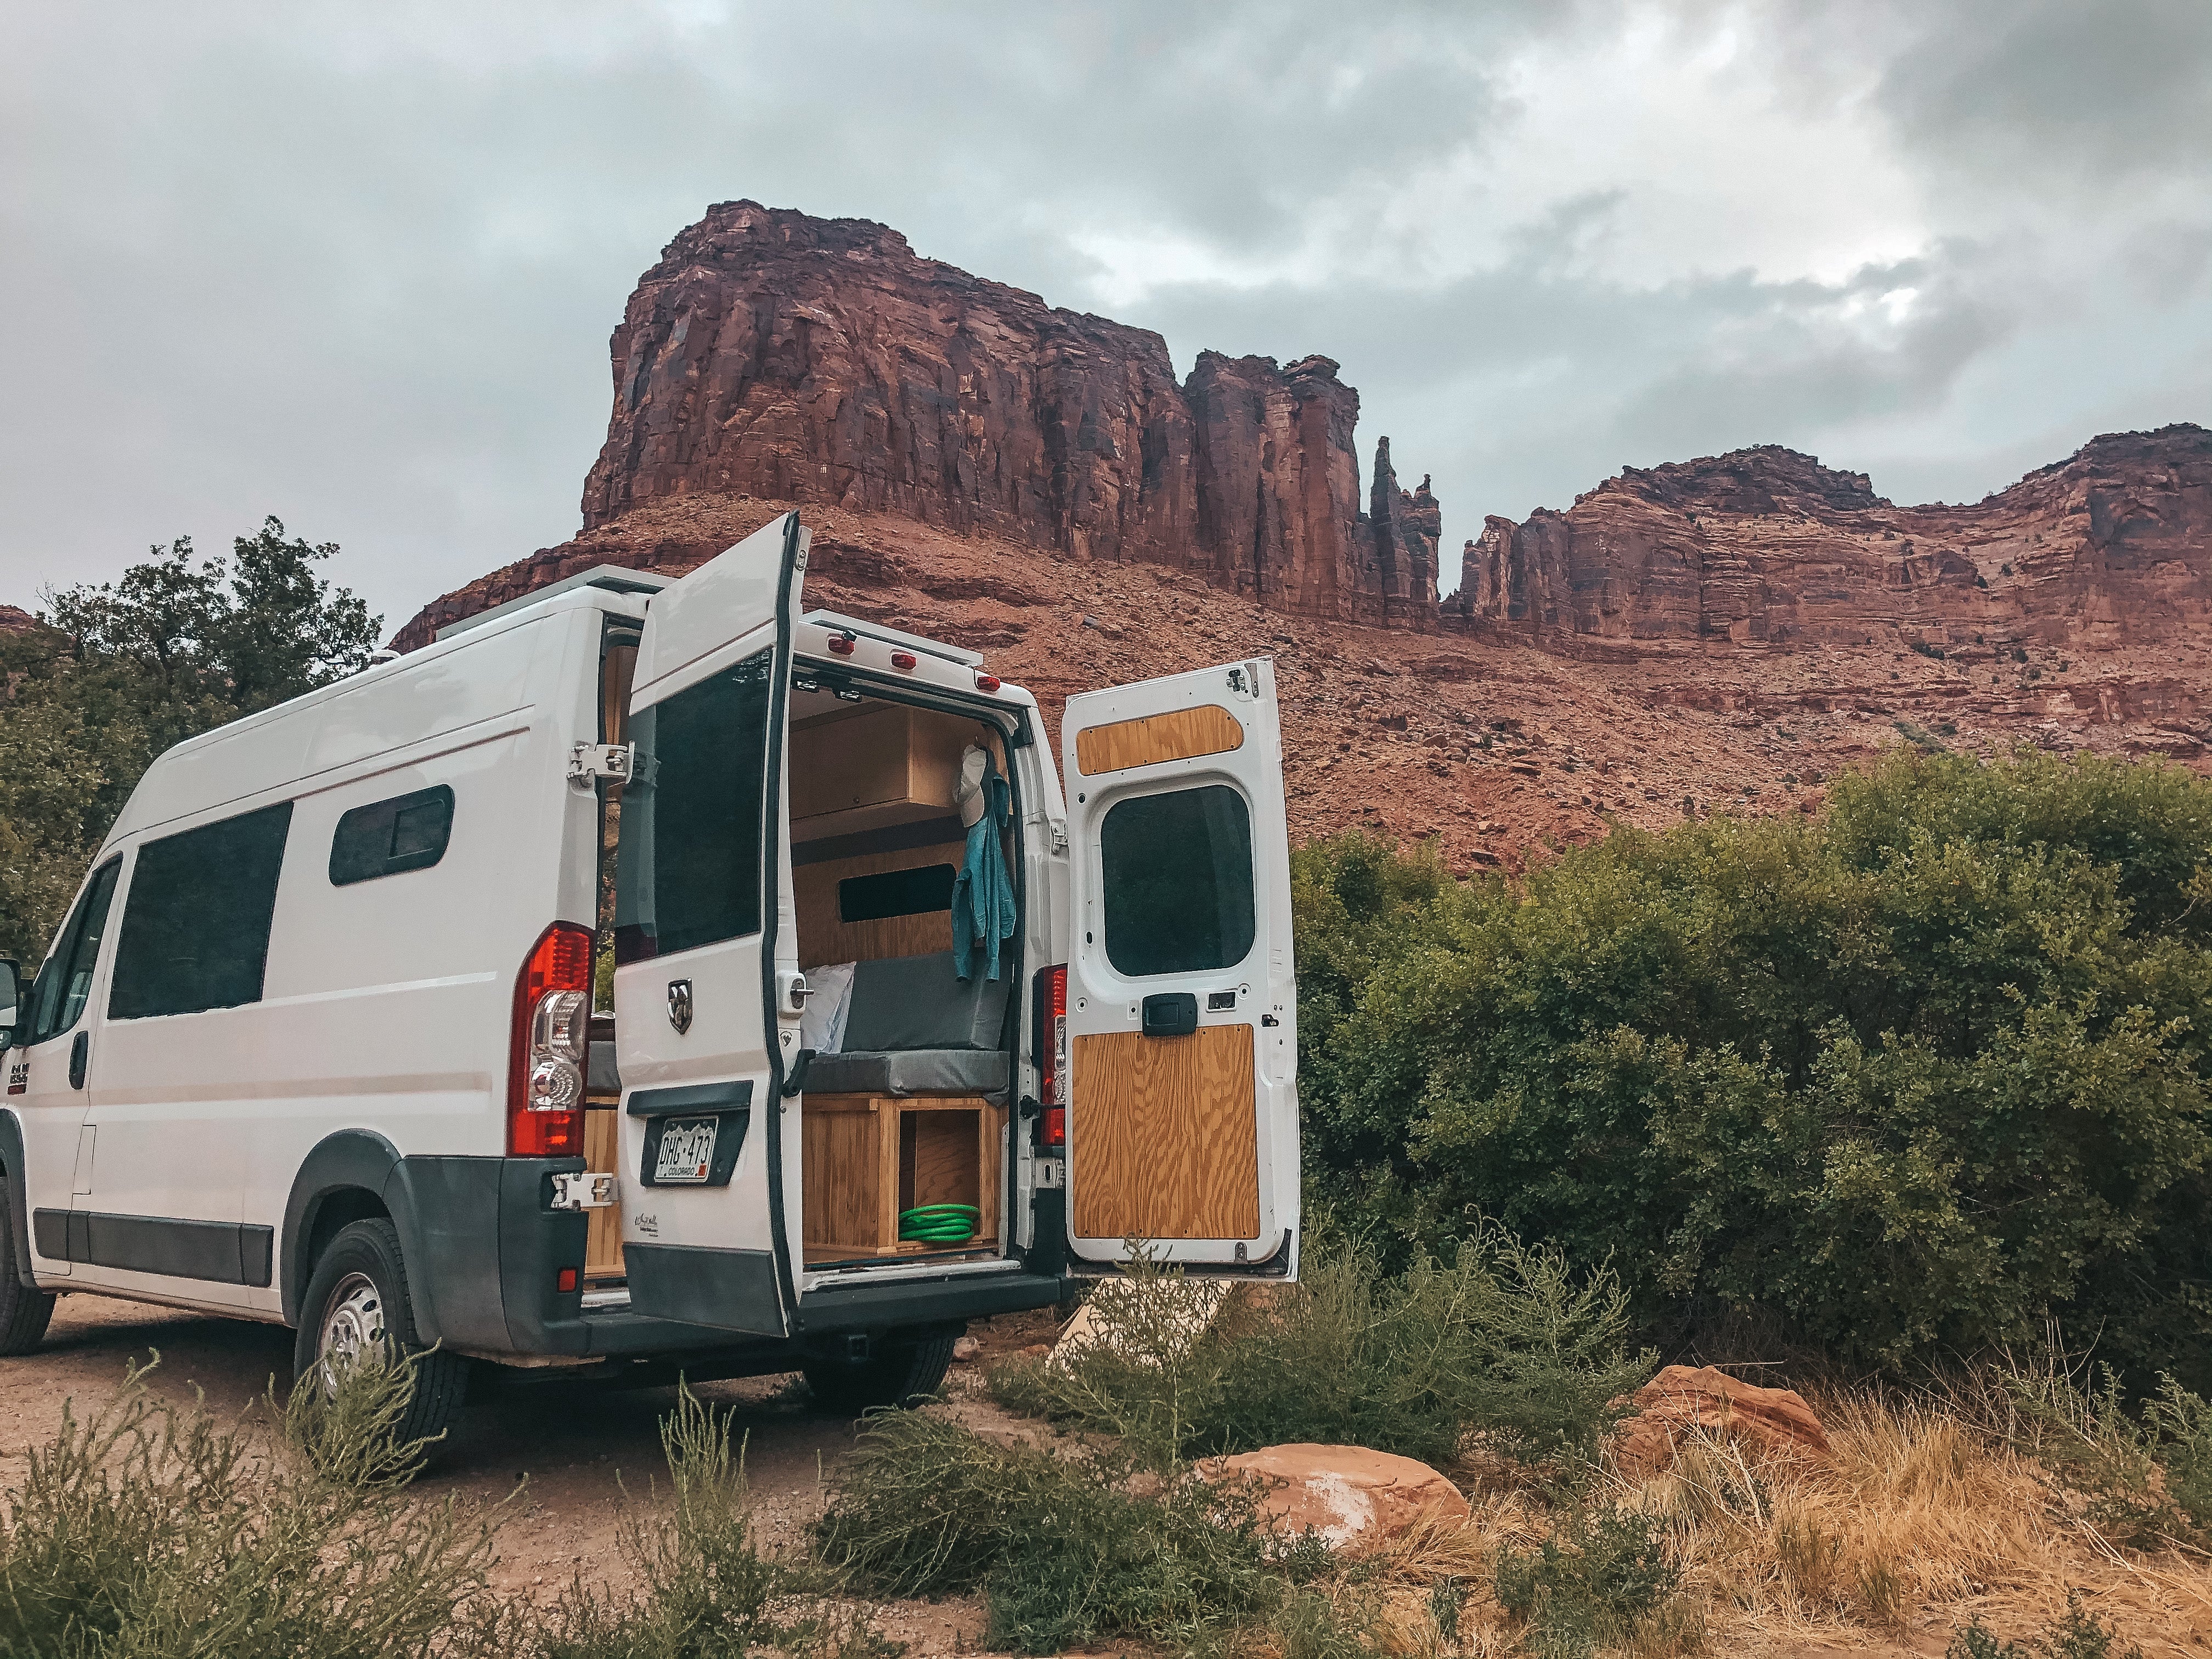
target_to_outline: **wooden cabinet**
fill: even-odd
[[[790,776],[792,832],[794,843],[842,836],[952,815],[961,753],[982,731],[976,722],[933,710],[884,703],[870,703],[796,722],[793,727]]]
[[[862,1095],[807,1095],[802,1109],[804,1233],[807,1261],[998,1249],[1006,1111],[980,1097],[896,1097]],[[901,1242],[897,1218],[903,1210],[930,1204],[969,1204],[980,1211],[975,1236],[961,1244]]]

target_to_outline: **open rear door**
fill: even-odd
[[[1070,1244],[1079,1259],[1102,1263],[1122,1260],[1130,1237],[1152,1241],[1157,1255],[1197,1272],[1295,1273],[1300,1171],[1296,1090],[1296,998],[1280,738],[1272,661],[1257,659],[1071,697],[1063,720],[1073,930],[1068,973]]]
[[[615,997],[623,1104],[619,1133],[625,1259],[633,1311],[742,1332],[785,1335],[793,1300],[788,1217],[797,1216],[798,1135],[785,1131],[781,1091],[797,1050],[800,996],[787,828],[785,737],[791,658],[808,536],[788,514],[651,598],[640,644],[629,707],[635,772],[622,793],[617,869]]]

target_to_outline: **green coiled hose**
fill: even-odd
[[[981,1212],[975,1206],[955,1204],[939,1204],[914,1207],[900,1212],[898,1237],[904,1242],[965,1243],[975,1236]]]

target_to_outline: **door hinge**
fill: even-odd
[[[632,775],[635,750],[632,744],[610,744],[577,743],[570,749],[567,774],[568,783],[579,789],[588,790],[599,781],[626,782]]]
[[[1064,821],[1054,821],[1049,826],[1051,850],[1054,855],[1064,854],[1067,852],[1069,844],[1067,830]]]
[[[613,1173],[561,1173],[551,1177],[552,1196],[550,1207],[557,1210],[578,1211],[612,1206],[617,1201],[618,1189],[617,1178]]]

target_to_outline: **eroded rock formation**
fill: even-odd
[[[1977,504],[1899,507],[1875,495],[1866,476],[1826,469],[1812,458],[1771,445],[1650,470],[1625,469],[1561,512],[1539,511],[1521,524],[1494,516],[1463,550],[1461,588],[1446,604],[1447,617],[1481,635],[1558,641],[1862,646],[1899,635],[1936,647],[1982,636],[2089,647],[2156,641],[2212,616],[2212,432],[2180,424],[2154,432],[2109,434]]]
[[[1359,401],[1328,357],[1309,356],[1281,368],[1273,358],[1204,353],[1180,386],[1159,335],[1046,305],[1036,296],[915,255],[898,233],[866,220],[823,220],[740,201],[720,205],[678,235],[641,280],[611,343],[616,396],[606,441],[583,490],[585,530],[599,530],[642,506],[694,494],[738,495],[894,514],[957,533],[991,533],[1084,559],[1152,561],[1201,572],[1211,581],[1293,614],[1370,621],[1417,620],[1434,609],[1433,528],[1425,574],[1416,546],[1420,507],[1393,515],[1417,527],[1380,541],[1363,523],[1353,435]]]

